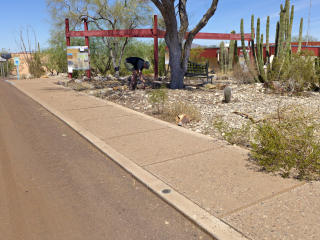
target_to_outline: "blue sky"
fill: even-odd
[[[236,30],[237,34],[240,30],[240,19],[244,18],[244,31],[249,34],[251,30],[251,15],[254,14],[255,18],[255,24],[258,17],[261,19],[261,32],[265,37],[266,21],[268,14],[270,17],[270,42],[274,42],[276,23],[279,19],[280,3],[284,4],[286,0],[220,0],[215,14],[210,20],[202,32],[228,33],[232,30]],[[0,48],[10,49],[11,53],[19,51],[15,43],[14,34],[18,41],[19,36],[17,33],[21,27],[26,28],[28,25],[33,27],[41,47],[46,47],[47,41],[50,37],[49,32],[50,26],[46,7],[45,0],[33,0],[29,1],[25,0],[6,1],[2,0],[1,5],[0,24],[1,22]],[[292,34],[299,35],[300,18],[304,18],[303,36],[307,34],[309,10],[310,0],[291,0],[291,5],[295,5],[294,20]],[[191,27],[195,25],[206,11],[206,8],[210,6],[212,0],[189,0],[187,3],[187,8],[190,18]],[[309,35],[316,37],[320,42],[320,0],[312,0],[311,5]],[[194,40],[195,43],[206,45],[218,44],[221,40]],[[33,41],[33,37],[30,39]]]

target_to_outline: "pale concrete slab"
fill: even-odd
[[[151,165],[144,168],[153,174],[158,177],[215,216],[220,217],[238,209],[254,203],[259,200],[300,183],[290,179],[285,179],[268,174],[260,172],[250,166],[250,163],[246,160],[248,157],[248,151],[230,146],[210,151],[165,162]]]
[[[85,113],[83,113],[84,119],[80,118],[76,120],[79,124],[102,140],[109,140],[113,143],[119,140],[114,138],[118,137],[135,135],[133,137],[134,141],[130,142],[125,148],[132,146],[137,146],[141,140],[135,136],[139,133],[148,132],[152,132],[156,130],[161,129],[167,128],[166,126],[147,120],[141,116],[133,114],[129,115],[125,115],[114,117],[110,117],[105,112],[104,117],[98,115],[100,114],[95,112],[95,115],[88,115]],[[87,112],[87,109],[84,111]]]
[[[259,240],[264,239],[308,240],[313,239],[320,239],[320,182],[311,182],[299,187],[279,195],[273,198],[262,201],[252,206],[237,212],[222,219],[226,222],[253,239]]]
[[[105,140],[106,143],[139,165],[144,166],[172,159],[195,154],[202,152],[207,151],[221,147],[218,141],[214,139],[210,140],[183,132],[172,128],[163,128],[163,129],[151,131],[110,139]]]
[[[40,99],[45,102],[50,104],[54,108],[62,112],[66,110],[81,109],[85,109],[93,107],[101,106],[105,106],[109,105],[107,101],[103,101],[93,97],[84,94],[78,93],[74,91],[56,84],[54,83],[59,80],[51,79],[27,79],[25,80],[13,80],[12,82],[19,88],[25,92],[31,95],[36,95]]]
[[[105,106],[100,106],[88,108],[84,110],[85,109],[79,109],[65,110],[61,112],[67,116],[67,117],[75,119],[79,119],[82,121],[90,121],[100,119],[112,118],[116,118],[124,116],[130,116],[133,114],[127,111],[123,111],[122,109],[115,107],[111,105],[107,105]]]

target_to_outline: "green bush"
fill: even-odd
[[[317,112],[310,114],[305,113],[301,107],[289,111],[287,110],[280,110],[276,121],[266,120],[265,122],[256,126],[256,133],[251,143],[252,147],[251,153],[253,158],[257,160],[258,164],[264,167],[265,170],[272,172],[279,172],[285,177],[292,176],[301,179],[312,179],[320,177],[320,152],[319,129],[319,124],[315,120],[318,116]]]
[[[268,79],[271,81],[280,81],[281,87],[284,91],[300,92],[311,87],[313,84],[318,83],[318,77],[316,73],[314,61],[314,53],[311,51],[302,51],[298,53],[292,53],[290,58],[283,58],[279,59],[275,58],[272,64],[272,70],[268,74]]]
[[[247,123],[238,128],[231,127],[230,124],[218,118],[212,123],[215,128],[219,133],[221,138],[225,140],[231,144],[235,144],[241,146],[248,147],[250,144],[251,132],[253,124],[252,121],[247,121]]]

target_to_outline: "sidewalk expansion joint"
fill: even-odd
[[[103,141],[110,140],[123,137],[128,136],[139,134],[144,133],[152,132],[162,130],[167,128],[169,127],[164,126],[166,127],[163,127],[155,129],[143,131],[138,132],[134,133],[127,134],[121,135],[116,136],[103,139],[102,139]]]
[[[76,108],[68,110],[65,111],[69,111],[84,110],[91,109],[100,108],[104,108],[109,106],[113,107],[111,105],[108,105],[104,106],[93,106],[81,108]],[[127,114],[130,115],[132,114]]]
[[[169,159],[168,159],[154,163],[143,165],[142,166],[142,167],[146,167],[156,165],[158,164],[167,162],[182,158],[191,156],[199,154],[208,152],[209,151],[214,151],[225,147],[223,146],[219,146],[221,147],[207,149],[202,151],[189,154],[176,157]]]
[[[244,209],[248,208],[255,205],[259,203],[273,198],[282,194],[290,191],[297,188],[303,186],[301,185],[307,184],[304,182],[299,184],[298,184],[283,190],[266,197],[263,198],[255,201],[254,202],[241,207],[226,213],[219,216],[219,219],[222,220],[222,218],[226,217]]]

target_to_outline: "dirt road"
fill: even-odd
[[[31,99],[2,79],[0,83],[0,240],[6,240],[17,239],[21,240],[66,239],[113,239],[212,239],[143,186],[66,125]]]

